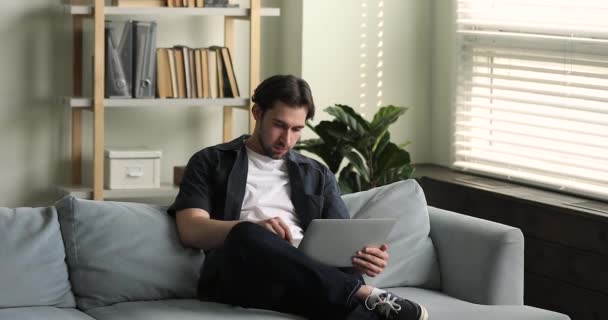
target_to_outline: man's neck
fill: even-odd
[[[253,135],[248,138],[246,142],[246,146],[253,151],[259,154],[263,155],[264,153],[263,148],[262,148],[259,140],[259,136],[258,136],[254,133]]]

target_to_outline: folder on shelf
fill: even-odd
[[[119,49],[116,43],[116,34],[115,25],[106,20],[105,25],[105,94],[105,98],[130,98],[131,96],[129,89],[129,85],[130,79],[126,76],[124,67],[119,54]]]
[[[156,74],[155,70],[156,64],[156,42],[157,26],[156,22],[138,21],[135,24],[135,32],[134,36],[135,42],[135,71],[133,89],[133,96],[136,98],[155,98]]]

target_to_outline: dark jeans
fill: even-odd
[[[337,268],[324,265],[310,259],[300,251],[273,233],[256,224],[249,222],[242,222],[233,227],[225,240],[222,255],[214,258],[220,259],[220,267],[215,272],[212,288],[205,284],[205,299],[248,308],[266,309],[300,315],[310,319],[375,319],[375,315],[367,310],[353,295],[363,283],[362,276],[355,274],[351,274]],[[202,278],[209,277],[203,268]]]

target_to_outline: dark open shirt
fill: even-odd
[[[246,188],[248,165],[248,161],[245,144],[249,136],[244,135],[230,142],[203,149],[192,156],[187,165],[176,200],[167,211],[174,217],[177,211],[190,208],[199,208],[208,212],[212,219],[229,221],[239,219]],[[291,192],[291,198],[297,217],[301,223],[300,227],[305,231],[312,220],[320,218],[339,218],[346,219],[350,218],[348,211],[340,196],[339,190],[334,176],[327,167],[316,161],[290,150],[285,158],[288,170]],[[199,295],[202,288],[212,286],[216,273],[221,267],[219,259],[221,249],[207,250],[203,273],[199,285]]]
[[[245,145],[248,135],[243,135],[233,141],[204,149],[193,155],[186,168],[177,198],[168,210],[169,214],[174,215],[178,211],[190,208],[199,208],[208,212],[213,219],[230,221],[239,219],[246,188],[248,161]],[[322,218],[349,218],[349,213],[340,196],[339,190],[334,176],[325,166],[318,162],[293,151],[289,151],[286,158],[291,190],[291,198],[295,211],[304,231],[313,219]]]

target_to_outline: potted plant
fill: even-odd
[[[408,109],[391,105],[381,107],[374,116],[371,122],[366,120],[350,107],[346,105],[337,104],[324,110],[335,118],[330,121],[322,121],[314,127],[309,121],[306,125],[317,134],[319,138],[300,141],[296,146],[296,150],[305,150],[318,155],[334,174],[339,174],[338,182],[343,194],[366,190],[410,178],[413,174],[414,170],[410,163],[410,155],[403,147],[407,144],[397,145],[390,141],[390,134],[387,128],[398,119]],[[340,170],[341,165],[344,158],[348,159],[348,164]]]

